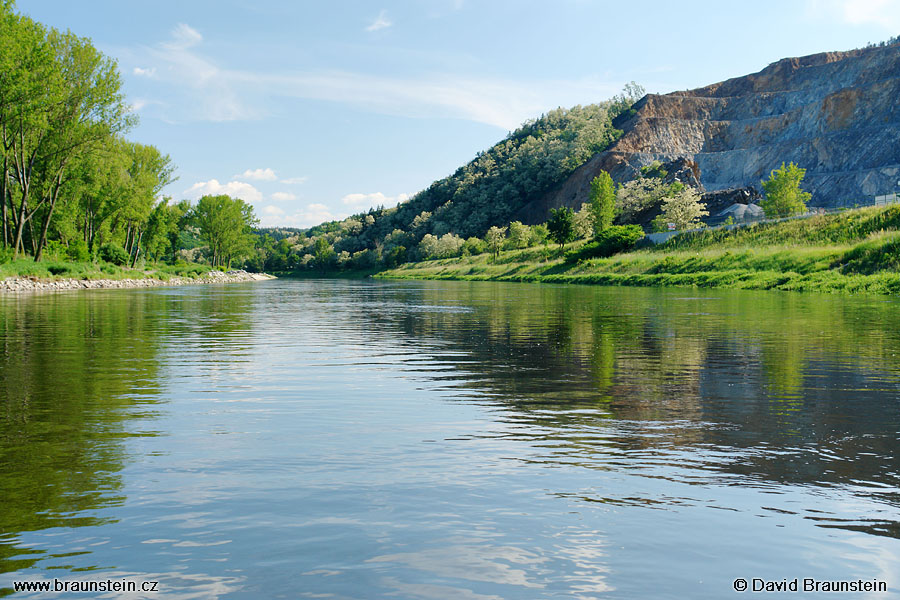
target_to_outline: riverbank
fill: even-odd
[[[603,258],[574,261],[555,248],[540,247],[504,252],[495,259],[487,254],[406,264],[377,274],[378,278],[481,280],[609,285],[713,287],[740,289],[768,289],[838,293],[898,294],[900,288],[900,206],[850,210],[838,214],[817,216],[802,220],[753,225],[742,228],[681,234],[664,244]],[[581,242],[565,247],[566,251],[580,248]]]
[[[0,293],[38,292],[45,291],[66,291],[90,289],[114,289],[207,284],[239,283],[275,279],[271,274],[251,273],[241,270],[224,272],[211,270],[207,272],[198,274],[194,277],[182,276],[174,276],[163,278],[149,276],[141,278],[102,279],[49,278],[29,277],[8,277],[0,281]]]

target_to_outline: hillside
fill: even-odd
[[[831,52],[780,60],[759,72],[693,90],[646,96],[633,106],[633,115],[627,121],[615,123],[624,133],[609,149],[594,156],[558,187],[524,205],[515,216],[526,223],[543,222],[552,207],[567,206],[578,209],[587,199],[588,184],[602,169],[610,172],[618,183],[634,178],[640,168],[656,160],[666,162],[678,159],[693,165],[705,190],[713,191],[759,185],[782,161],[793,162],[807,169],[804,188],[813,194],[813,205],[826,207],[851,206],[875,195],[897,191],[900,172],[900,111],[895,109],[900,85],[900,46],[896,44],[839,52]]]
[[[482,235],[493,225],[509,223],[513,214],[529,201],[554,189],[595,154],[609,147],[622,132],[612,125],[615,118],[629,109],[637,98],[638,86],[631,86],[632,94],[625,94],[601,103],[551,111],[537,119],[526,123],[451,175],[440,180],[396,207],[382,207],[340,222],[322,224],[306,232],[306,240],[325,234],[337,253],[345,251],[351,254],[367,250],[415,247],[425,234],[440,236],[449,232],[465,237]]]
[[[322,224],[290,239],[292,256],[285,255],[285,265],[303,270],[353,269],[370,270],[433,257],[481,252],[478,240],[493,226],[506,227],[514,220],[532,226],[548,221],[550,209],[563,206],[578,210],[589,200],[590,181],[605,169],[619,185],[639,177],[661,178],[665,185],[680,183],[698,188],[712,217],[735,203],[754,203],[760,201],[761,181],[784,162],[793,162],[806,171],[802,189],[812,193],[811,206],[828,208],[872,204],[873,197],[900,189],[900,113],[893,102],[900,91],[900,43],[892,42],[845,52],[832,52],[781,60],[758,72],[689,91],[646,95],[633,83],[621,95],[603,103],[552,111],[524,125],[462,167],[396,207],[380,208],[341,221]],[[647,230],[662,208],[657,198],[634,214],[621,212],[617,220],[637,224]]]

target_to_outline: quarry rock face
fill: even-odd
[[[793,162],[808,171],[801,187],[812,194],[811,206],[830,207],[870,203],[873,196],[895,192],[900,188],[900,44],[779,60],[759,72],[693,90],[646,96],[635,104],[636,115],[619,125],[625,134],[608,150],[594,156],[554,190],[522,208],[519,220],[534,222],[544,220],[550,208],[568,206],[577,210],[588,198],[589,182],[604,169],[619,183],[635,178],[641,168],[656,160],[696,166],[702,188],[709,192],[742,188],[760,188],[760,182],[783,163]]]

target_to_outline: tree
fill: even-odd
[[[525,225],[519,221],[514,221],[510,223],[508,230],[508,238],[509,242],[513,248],[518,249],[526,247],[529,245],[531,234],[531,228],[527,225]]]
[[[47,163],[42,201],[46,204],[40,238],[34,260],[40,260],[42,250],[47,240],[47,233],[62,185],[70,175],[69,167],[77,156],[97,150],[107,140],[133,127],[137,122],[122,90],[123,84],[115,61],[97,51],[88,39],[51,29],[50,40],[56,54],[59,71],[54,84],[59,90],[63,103],[51,116],[51,133],[47,138],[42,161]]]
[[[539,224],[531,227],[531,234],[529,244],[533,246],[542,244],[546,246],[549,233],[546,224]]]
[[[146,231],[143,243],[147,255],[155,260],[168,259],[174,262],[177,249],[178,234],[183,225],[183,218],[189,207],[184,202],[177,204],[169,204],[169,198],[163,198],[152,210],[147,220]]]
[[[804,213],[806,209],[806,204],[811,198],[811,194],[801,190],[800,185],[805,175],[806,169],[800,168],[792,162],[786,167],[783,161],[781,167],[770,172],[770,179],[761,183],[766,197],[760,204],[767,217],[786,217]]]
[[[3,172],[0,182],[4,244],[11,243],[15,254],[25,251],[27,241],[36,260],[40,260],[42,252],[47,243],[51,225],[60,221],[56,213],[63,192],[70,189],[69,181],[79,176],[78,160],[96,151],[109,138],[130,128],[136,121],[122,93],[122,82],[115,62],[95,49],[88,39],[45,27],[12,11],[12,2],[5,1],[0,4],[0,152]],[[69,205],[65,220],[70,221],[75,213]],[[66,222],[69,228],[65,235],[72,236],[71,222]]]
[[[558,209],[550,209],[550,219],[547,223],[547,227],[549,231],[549,238],[560,245],[560,249],[567,243],[574,239],[574,213],[569,207],[563,207]]]
[[[600,174],[591,181],[590,188],[590,208],[594,238],[612,224],[615,214],[616,191],[613,181],[608,172],[601,170]]]
[[[658,231],[665,231],[668,227],[667,223],[673,223],[676,230],[682,230],[702,227],[701,217],[709,215],[705,204],[700,201],[701,197],[698,191],[692,187],[685,187],[673,195],[663,199],[662,213],[653,220],[654,229]]]
[[[647,211],[659,205],[663,198],[671,197],[685,187],[679,181],[667,185],[662,179],[655,177],[640,177],[619,186],[616,192],[616,203],[618,214],[618,221],[623,224],[635,223]]]
[[[125,204],[119,216],[126,223],[125,248],[133,257],[132,265],[136,260],[140,251],[142,239],[157,196],[165,186],[174,181],[174,168],[168,155],[164,155],[153,146],[131,143],[126,143],[126,153],[130,160],[128,169],[129,183],[127,191],[124,195]]]
[[[438,248],[438,238],[431,234],[425,234],[419,244],[418,247],[420,255],[423,260],[429,260],[438,256],[439,249]]]
[[[324,236],[321,236],[316,239],[313,246],[313,257],[314,255],[316,265],[324,272],[334,260],[336,255],[334,249]]]
[[[201,198],[191,212],[191,224],[197,227],[201,237],[208,245],[213,266],[231,265],[232,261],[251,255],[254,247],[254,238],[251,230],[258,222],[253,213],[252,206],[237,198],[232,198],[226,195],[208,195]]]
[[[15,255],[24,250],[23,237],[35,211],[29,212],[29,202],[32,197],[35,169],[45,137],[49,134],[52,107],[61,104],[61,94],[55,93],[58,70],[44,27],[28,18],[13,13],[11,4],[4,2],[0,7],[0,137],[4,171],[2,179],[4,242],[13,242]],[[8,222],[11,217],[12,231],[8,231]]]
[[[574,235],[574,239],[581,239],[591,237],[593,232],[591,208],[589,203],[582,203],[580,210],[574,213],[573,229]]]
[[[505,240],[506,227],[502,228],[492,226],[485,235],[484,240],[488,248],[495,259],[497,258]]]
[[[473,236],[467,239],[464,243],[461,249],[461,254],[464,256],[482,254],[486,249],[486,243],[479,238]]]

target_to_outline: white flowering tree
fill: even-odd
[[[654,230],[661,231],[668,229],[668,223],[673,223],[676,230],[682,230],[702,227],[701,218],[709,215],[705,204],[701,202],[701,197],[698,191],[692,187],[685,187],[673,195],[662,200],[662,212],[653,222]]]

